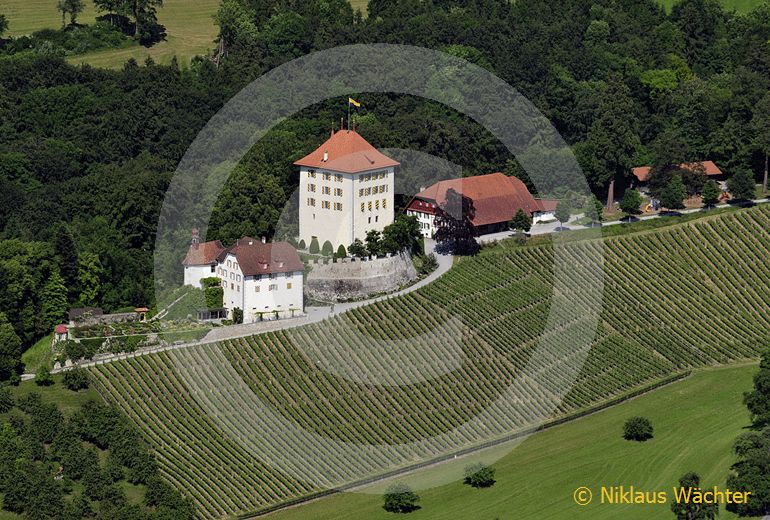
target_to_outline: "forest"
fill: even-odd
[[[0,56],[0,285],[0,334],[12,338],[13,356],[50,331],[72,305],[98,305],[109,311],[154,303],[152,255],[160,205],[177,163],[209,118],[245,85],[276,66],[313,51],[351,43],[387,42],[417,45],[444,51],[486,68],[525,94],[552,122],[573,149],[597,197],[604,198],[611,180],[620,191],[628,184],[631,166],[650,164],[664,172],[666,165],[702,159],[714,160],[729,176],[744,170],[761,179],[770,142],[770,1],[743,15],[726,10],[715,0],[681,0],[668,13],[653,0],[531,0],[515,2],[504,0],[370,0],[366,18],[345,0],[224,0],[216,17],[221,40],[211,45],[224,51],[219,61],[200,56],[188,67],[130,61],[118,72],[68,64],[62,57],[34,51]],[[243,235],[272,236],[282,208],[298,183],[291,163],[320,144],[347,109],[344,100],[330,100],[288,119],[259,143],[235,169],[218,200],[206,238],[230,242]],[[359,131],[375,146],[419,150],[461,165],[465,175],[502,171],[527,178],[503,146],[478,125],[447,108],[412,97],[355,92],[364,106],[357,120]]]

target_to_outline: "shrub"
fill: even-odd
[[[313,237],[311,241],[311,243],[309,247],[309,252],[312,254],[318,254],[320,250],[320,249],[317,237]]]
[[[495,482],[495,470],[482,463],[477,463],[465,468],[465,474],[464,483],[475,488],[482,488],[491,487]]]
[[[348,248],[349,254],[353,257],[363,257],[367,255],[366,248],[361,240],[357,238]]]
[[[76,392],[83,389],[87,389],[89,386],[89,379],[86,370],[79,368],[74,368],[74,369],[67,371],[63,374],[63,382],[66,388]]]
[[[337,250],[336,255],[337,258],[346,258],[347,256],[347,252],[344,245],[340,244]]]
[[[46,366],[42,366],[38,371],[35,377],[35,381],[36,385],[41,386],[51,386],[54,382],[50,372],[50,369]]]
[[[207,287],[204,292],[205,298],[205,302],[208,309],[219,309],[223,307],[224,289],[220,286],[215,287]]]
[[[642,417],[632,417],[625,422],[624,427],[624,438],[627,440],[632,440],[642,442],[652,438],[653,436],[653,426],[649,419]]]
[[[243,323],[243,310],[239,308],[234,308],[233,311],[233,323],[235,324],[239,324]]]
[[[334,250],[333,251],[333,246],[330,241],[326,240],[324,243],[321,251],[324,256],[330,256],[333,254]]]
[[[420,508],[417,504],[420,498],[417,494],[412,491],[409,487],[404,484],[394,484],[388,488],[384,496],[384,503],[383,507],[387,512],[402,513],[408,513]]]
[[[305,239],[301,239],[297,247],[301,250],[305,250],[307,246],[304,240]]]
[[[727,184],[728,188],[733,198],[739,200],[750,200],[754,198],[755,194],[755,183],[753,175],[747,168],[740,168],[728,179]]]

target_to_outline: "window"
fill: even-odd
[[[238,292],[240,292],[240,285],[236,286],[237,293]]]
[[[275,273],[270,273],[269,275],[269,279],[276,279],[278,275]]]
[[[362,202],[360,204],[360,211],[363,212],[365,211],[365,204],[366,203]]]
[[[232,282],[230,285],[231,290],[234,290],[234,285]]]
[[[227,287],[227,283],[224,279],[222,282],[222,287],[226,288]]]
[[[368,223],[371,224],[371,217],[368,217]]]
[[[335,196],[342,196],[343,194],[343,192],[341,188],[335,188]]]
[[[308,173],[308,177],[311,178],[316,178],[316,174],[315,170],[309,170]]]
[[[331,180],[331,175],[328,173],[324,173],[323,176],[323,180],[327,181]]]
[[[337,211],[342,211],[342,204],[340,203],[335,203],[334,205],[334,209]]]
[[[233,280],[235,279],[235,274],[236,273],[232,272],[230,274],[230,279]]]
[[[236,281],[239,282],[241,281],[241,277],[240,275],[236,275]]]
[[[366,191],[362,188],[360,189],[359,190],[359,197],[363,197],[365,192]]]
[[[322,201],[322,208],[325,209],[330,209],[330,202],[328,201]]]
[[[269,287],[269,291],[273,291],[278,289],[278,285],[276,284],[270,284]]]
[[[378,222],[378,216],[375,216],[375,222]]]
[[[371,194],[372,190],[372,188],[366,188],[366,192],[365,193],[367,196]]]
[[[387,208],[387,201],[386,199],[382,199],[382,208],[385,209]]]
[[[211,273],[215,273],[216,267],[217,266],[213,265],[211,267]]]
[[[233,262],[233,266],[235,269],[239,269],[237,268],[239,267],[237,262]]]
[[[307,201],[308,206],[310,206],[314,207],[315,205],[315,199],[313,198],[308,198]]]
[[[223,274],[225,278],[226,278],[228,274],[227,270],[223,270]]]
[[[292,283],[287,283],[287,289],[292,289]]]
[[[335,180],[338,182],[342,182],[343,180],[343,176],[340,174],[336,174],[335,176]]]
[[[227,267],[232,267],[232,264],[230,260],[228,260],[227,263]]]
[[[322,193],[325,195],[329,195],[331,192],[331,188],[327,186],[324,186],[322,190]]]
[[[371,211],[372,209],[372,201],[369,201],[368,204],[368,210]]]
[[[316,185],[314,184],[308,184],[308,191],[311,192],[315,192],[316,190]]]
[[[255,292],[260,292],[260,287],[258,284],[255,288]]]

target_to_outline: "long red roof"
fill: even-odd
[[[259,240],[249,237],[244,237],[222,252],[219,257],[220,262],[224,260],[229,253],[234,255],[244,276],[253,276],[263,274],[284,273],[304,270],[304,264],[301,260],[295,248],[286,242],[263,243]]]
[[[518,210],[522,209],[529,214],[543,210],[542,205],[536,201],[522,181],[516,177],[510,177],[499,172],[490,174],[440,181],[415,195],[415,199],[420,199],[424,201],[434,202],[440,206],[446,202],[446,194],[449,189],[453,189],[458,193],[473,200],[474,216],[471,223],[475,226],[480,226],[507,221],[511,220]],[[409,209],[426,212],[423,208],[415,207],[411,203]]]
[[[716,165],[713,161],[699,161],[701,162],[683,163],[679,165],[681,169],[693,170],[699,167],[702,167],[706,175],[709,176],[721,175],[723,173]],[[632,173],[640,182],[644,182],[648,179],[651,169],[649,166],[638,167],[632,168]]]
[[[399,166],[398,162],[381,153],[354,130],[342,130],[335,133],[314,151],[294,163],[294,165],[328,170],[345,173],[356,173],[389,167]]]

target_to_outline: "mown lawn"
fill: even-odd
[[[39,368],[44,365],[49,365],[50,368],[53,357],[51,349],[52,334],[51,334],[42,338],[22,354],[22,362],[25,367],[25,372],[30,373],[36,373]]]
[[[197,54],[208,54],[218,33],[213,18],[221,0],[166,0],[163,7],[159,11],[159,21],[166,26],[167,40],[159,43],[149,49],[138,45],[126,48],[102,50],[69,58],[72,63],[87,63],[98,67],[119,68],[130,58],[134,58],[142,64],[147,57],[152,57],[157,63],[169,63],[175,55],[181,64],[187,63]],[[0,11],[7,15],[10,25],[9,35],[18,36],[46,28],[58,28],[61,24],[61,17],[56,8],[56,0],[4,0],[0,6]],[[92,23],[97,14],[91,0],[85,0],[86,11],[79,17],[79,23]]]
[[[733,460],[731,447],[735,438],[749,422],[745,407],[741,403],[742,393],[751,388],[751,378],[757,367],[750,365],[697,372],[689,378],[588,417],[533,435],[495,464],[497,483],[489,489],[475,490],[459,482],[420,492],[422,508],[408,515],[409,520],[474,518],[481,520],[536,519],[595,520],[668,518],[673,517],[667,505],[638,506],[591,505],[580,507],[573,503],[572,494],[575,487],[586,486],[597,489],[602,485],[633,485],[640,489],[670,491],[678,478],[687,471],[696,471],[702,476],[702,484],[724,486],[728,469]],[[397,516],[382,510],[382,498],[378,495],[346,493],[267,516],[271,520],[298,520],[391,519]],[[655,438],[645,443],[632,443],[621,438],[623,420],[634,415],[642,415],[651,419],[655,429]],[[723,511],[719,518],[736,518]]]

